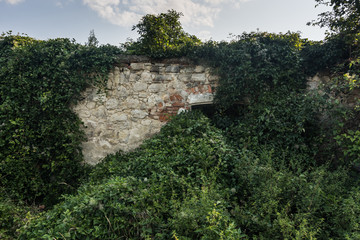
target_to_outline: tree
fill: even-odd
[[[179,20],[183,14],[169,9],[167,13],[161,13],[158,15],[148,14],[143,17],[138,24],[133,26],[132,30],[137,30],[140,36],[137,41],[126,46],[127,50],[133,51],[138,54],[142,54],[159,57],[170,56],[168,55],[175,56],[183,47],[196,45],[202,42],[195,36],[185,33]]]
[[[96,37],[94,31],[95,30],[91,30],[88,38],[88,42],[85,44],[89,46],[94,46],[94,47],[98,46],[99,42]]]
[[[339,36],[345,40],[347,44],[352,47],[352,52],[354,49],[354,47],[357,48],[357,43],[359,39],[360,27],[360,0],[314,0],[317,2],[317,6],[322,5],[331,6],[333,11],[329,11],[319,14],[319,18],[311,23],[307,24],[317,25],[321,27],[329,27],[330,32],[329,36],[333,36],[335,35]]]
[[[330,11],[319,14],[319,18],[317,22],[313,23],[322,27],[328,27],[332,32],[339,33],[343,32],[354,33],[358,33],[360,29],[360,0],[314,0],[319,4],[333,7],[331,13]]]

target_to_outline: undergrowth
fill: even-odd
[[[32,217],[22,229],[20,239],[54,238],[83,239],[248,239],[354,239],[359,237],[359,217],[360,209],[358,181],[349,167],[344,166],[333,168],[327,164],[316,164],[310,155],[287,148],[273,148],[261,143],[255,147],[248,146],[235,147],[222,131],[212,125],[211,121],[198,112],[190,112],[176,117],[162,129],[158,135],[147,141],[136,151],[129,153],[119,153],[109,156],[92,171],[87,184],[83,185],[75,195],[66,196],[63,202],[56,205],[54,209]],[[288,154],[279,155],[279,150]]]
[[[341,40],[334,38],[323,43],[304,40],[297,34],[250,33],[241,35],[229,42],[209,42],[201,44],[194,38],[194,44],[154,49],[156,57],[168,57],[184,55],[196,61],[204,58],[220,77],[215,100],[218,111],[211,120],[196,110],[178,115],[162,128],[160,133],[145,142],[137,149],[128,153],[119,152],[108,156],[92,170],[83,165],[80,144],[84,140],[80,120],[69,108],[79,100],[81,91],[91,84],[105,84],[105,75],[121,51],[113,46],[79,45],[67,39],[39,41],[23,36],[3,35],[0,39],[0,136],[0,221],[0,238],[37,239],[360,239],[359,139],[357,106],[351,108],[337,98],[358,88],[358,61],[347,62],[335,71],[333,67],[348,56],[336,47],[341,45]],[[306,77],[325,68],[338,76],[320,91],[310,92],[306,90]],[[146,42],[129,43],[128,50],[132,53],[141,52],[147,49]],[[179,28],[181,44],[192,39]]]

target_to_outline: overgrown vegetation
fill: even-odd
[[[179,20],[182,15],[183,14],[170,9],[167,13],[163,13],[156,15],[149,14],[144,16],[137,25],[133,26],[132,30],[136,30],[140,36],[136,41],[130,41],[121,45],[126,51],[126,53],[131,54],[146,55],[155,58],[178,57],[182,57],[188,54],[195,47],[200,45],[201,41],[196,36],[186,33],[183,29]]]
[[[90,84],[99,82],[114,61],[114,53],[120,52],[115,48],[110,46],[103,46],[99,48],[82,46],[67,39],[57,39],[45,41],[39,41],[26,37],[5,34],[1,37],[0,46],[0,104],[0,175],[1,181],[0,185],[1,195],[14,199],[25,201],[29,204],[41,204],[52,205],[62,194],[72,192],[77,188],[79,180],[84,173],[80,144],[84,139],[83,134],[79,127],[81,123],[79,119],[70,108],[80,96],[81,91]]]
[[[82,156],[79,145],[83,138],[78,117],[69,108],[88,84],[101,84],[119,49],[111,46],[99,46],[93,31],[85,47],[65,39],[38,41],[24,36],[2,35],[0,43],[0,77],[1,81],[0,134],[0,194],[0,237],[26,239],[360,239],[360,203],[359,174],[360,140],[358,103],[346,104],[348,94],[359,88],[359,63],[353,42],[346,41],[334,34],[322,42],[313,42],[299,38],[299,34],[245,33],[228,42],[214,42],[200,43],[198,39],[183,32],[179,21],[180,14],[172,10],[165,14],[145,16],[134,28],[140,31],[139,41],[123,44],[123,50],[130,54],[146,54],[156,58],[163,57],[186,56],[194,60],[206,59],[220,77],[216,98],[218,113],[211,119],[196,111],[181,114],[175,117],[154,137],[132,152],[111,155],[91,170],[81,165]],[[318,91],[306,91],[307,77],[324,70],[332,74],[332,79]],[[51,206],[65,193],[61,202],[40,213],[42,209],[31,204]],[[165,26],[170,23],[175,27]]]

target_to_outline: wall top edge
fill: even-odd
[[[151,58],[146,56],[138,55],[118,55],[116,58],[116,63],[119,64],[141,63],[145,62],[154,63],[174,64],[179,64],[188,65],[193,64],[193,60],[192,62],[190,59],[183,57],[176,58],[160,59]]]

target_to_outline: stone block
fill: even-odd
[[[145,92],[140,92],[139,94],[139,98],[147,98],[148,96],[149,95]]]
[[[152,122],[151,120],[142,120],[141,123],[143,126],[150,126]]]
[[[160,92],[164,90],[164,86],[161,84],[151,84],[148,89],[149,92],[152,93],[156,93]]]
[[[140,104],[140,101],[134,98],[129,98],[125,103],[126,107],[129,109],[138,109]]]
[[[97,118],[101,119],[105,119],[106,117],[106,108],[104,106],[100,106],[93,111],[92,112],[93,115]]]
[[[150,71],[151,72],[159,73],[160,67],[156,65],[152,65]]]
[[[192,75],[188,73],[182,73],[184,74],[179,74],[178,79],[180,80],[178,81],[185,82],[189,82],[191,79]]]
[[[87,119],[88,120],[84,120],[84,123],[85,127],[89,128],[93,128],[93,129],[97,128],[98,125],[96,121],[91,120]]]
[[[202,66],[199,65],[195,67],[194,72],[197,73],[201,73],[205,72],[205,68]]]
[[[205,73],[194,73],[196,74],[192,74],[191,79],[192,81],[201,82],[205,82],[206,80],[206,78]]]
[[[96,103],[92,101],[91,102],[87,102],[86,104],[86,108],[90,110],[95,108],[96,107]]]
[[[112,146],[108,141],[101,139],[103,140],[99,140],[99,144],[101,147],[102,148],[107,150],[112,148]]]
[[[122,98],[127,97],[128,95],[128,90],[123,86],[119,86],[118,89],[118,96]]]
[[[173,80],[173,79],[172,75],[164,75],[163,74],[155,76],[154,80],[152,81],[161,82],[169,81]]]
[[[138,82],[140,78],[140,76],[136,74],[130,74],[129,79],[130,82]]]
[[[141,82],[136,82],[133,87],[133,89],[135,92],[139,92],[147,90],[148,84]]]
[[[142,119],[146,117],[147,115],[148,117],[148,113],[144,111],[140,110],[135,109],[137,110],[132,110],[131,113],[132,117],[136,119]]]
[[[116,109],[118,107],[119,103],[117,99],[113,98],[112,99],[108,99],[105,103],[106,109],[110,110],[112,109]]]
[[[124,79],[128,79],[131,73],[130,69],[126,68],[122,68],[124,77],[126,78]]]
[[[118,82],[120,82],[117,84],[124,84],[128,82],[129,81],[128,76],[123,73],[119,73],[119,78]]]
[[[155,95],[150,95],[147,100],[148,106],[154,106],[158,103],[163,101],[163,100],[160,96],[153,94]]]
[[[125,130],[117,132],[117,135],[119,142],[124,142],[125,144],[128,140],[130,132],[128,130]]]
[[[128,119],[127,115],[123,113],[116,113],[112,114],[109,118],[110,121],[112,122],[116,122],[127,121]]]
[[[180,68],[179,65],[170,65],[165,68],[165,72],[170,73],[178,73],[180,72]]]
[[[106,94],[104,93],[100,93],[98,94],[96,93],[92,95],[92,101],[98,102],[102,103],[106,101]]]
[[[152,82],[153,78],[153,75],[149,72],[143,72],[140,77],[140,81],[143,82],[148,83]]]
[[[83,119],[89,118],[91,116],[90,112],[86,111],[82,111],[77,113],[80,118]]]
[[[205,93],[203,94],[190,94],[188,97],[188,103],[191,104],[195,105],[196,104],[212,104],[214,97],[214,95],[210,93]]]
[[[144,70],[145,68],[145,64],[143,63],[131,63],[130,66],[131,69],[134,70]]]

